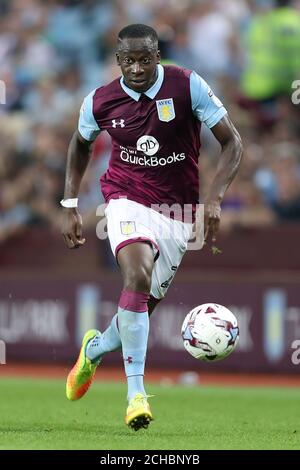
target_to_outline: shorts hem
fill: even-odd
[[[154,260],[155,262],[158,258],[160,253],[159,248],[156,242],[155,243],[152,239],[145,237],[135,237],[137,238],[132,238],[125,240],[118,244],[116,248],[115,249],[115,258],[117,258],[118,252],[124,247],[130,244],[138,242],[147,242],[149,243],[157,249],[157,254],[156,252]]]

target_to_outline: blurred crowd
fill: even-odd
[[[228,191],[223,204],[222,230],[228,231],[243,227],[262,226],[284,223],[300,223],[300,144],[300,74],[300,1],[247,0],[0,0],[0,243],[28,228],[43,225],[54,231],[60,231],[60,200],[63,194],[66,154],[69,141],[77,125],[78,113],[83,97],[93,89],[112,80],[120,74],[114,55],[118,30],[130,23],[146,23],[158,30],[163,61],[194,69],[207,81],[224,103],[242,136],[245,152],[242,166],[238,176]],[[80,197],[80,207],[86,227],[96,225],[95,209],[102,200],[98,182],[100,176],[106,169],[110,151],[110,140],[103,132],[94,145],[92,160],[82,185]],[[201,191],[203,195],[214,174],[220,149],[209,130],[203,128],[200,165]]]

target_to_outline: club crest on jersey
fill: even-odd
[[[133,221],[121,221],[120,224],[121,229],[121,233],[124,235],[130,235],[135,232],[136,232],[135,222]]]
[[[173,100],[172,98],[167,98],[169,99],[157,100],[156,103],[159,120],[163,121],[164,122],[168,122],[174,119],[175,117],[175,112]]]

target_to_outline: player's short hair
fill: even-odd
[[[147,25],[141,24],[130,24],[122,29],[119,33],[118,36],[118,43],[124,39],[133,38],[150,38],[156,47],[158,47],[158,36],[156,31],[151,27]]]

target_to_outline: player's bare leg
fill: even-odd
[[[136,430],[143,428],[147,428],[152,418],[152,414],[148,403],[143,381],[149,327],[148,304],[150,296],[151,281],[154,262],[154,256],[151,244],[138,242],[126,246],[121,249],[118,254],[118,261],[121,271],[123,279],[123,289],[120,298],[118,312],[118,321],[120,336],[121,337],[125,371],[128,385],[128,393],[127,397],[129,402],[125,419],[127,425]]]

